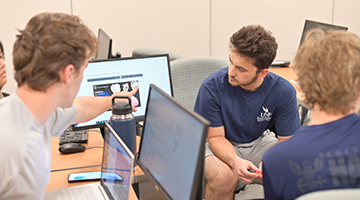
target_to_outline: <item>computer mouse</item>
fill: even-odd
[[[72,153],[83,152],[86,148],[85,146],[79,143],[64,143],[66,144],[63,144],[59,147],[59,151],[63,154],[68,154]]]

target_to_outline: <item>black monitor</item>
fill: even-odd
[[[84,71],[83,78],[77,97],[86,96],[111,96],[114,92],[123,91],[132,91],[132,88],[139,86],[138,92],[134,95],[137,99],[139,103],[137,107],[137,112],[132,113],[138,121],[143,120],[145,113],[147,104],[149,85],[152,83],[156,84],[168,94],[173,95],[168,54],[143,57],[132,58],[134,57],[112,59],[100,60],[89,62],[88,65]],[[109,122],[110,118],[112,114],[112,110],[110,109],[97,117],[87,122],[72,125],[73,130],[77,130],[101,127],[105,127],[105,122]]]
[[[112,58],[112,39],[103,29],[99,28],[98,34],[99,46],[99,50],[98,54],[97,59],[105,59]]]
[[[155,85],[151,84],[150,86],[142,136],[138,156],[136,162],[150,182],[154,185],[154,188],[158,188],[163,199],[185,199],[189,200],[202,199],[203,192],[204,162],[205,141],[210,122],[195,112],[187,108],[165,92]],[[141,197],[141,187],[140,190],[140,199],[146,199]]]
[[[301,38],[301,39],[299,47],[303,42],[308,32],[313,29],[319,28],[325,31],[330,30],[342,30],[347,31],[348,29],[347,27],[330,24],[319,22],[314,21],[310,20],[306,20],[304,26]]]

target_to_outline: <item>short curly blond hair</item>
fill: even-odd
[[[320,109],[328,113],[335,114],[340,113],[347,114],[356,108],[360,89],[360,38],[352,33],[344,31],[325,31],[317,29],[310,32],[297,52],[295,59],[295,64],[294,68],[298,75],[301,89],[305,94],[307,103],[311,105],[317,104]]]

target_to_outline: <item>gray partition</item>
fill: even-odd
[[[69,0],[38,0],[34,1],[24,0],[2,0],[0,4],[0,12],[1,24],[0,39],[4,45],[6,62],[7,75],[8,83],[4,86],[3,91],[11,93],[16,90],[17,84],[14,79],[14,73],[12,61],[12,55],[13,45],[15,41],[16,36],[19,32],[16,30],[25,28],[27,22],[36,14],[44,12],[60,12],[71,13],[71,5]]]
[[[168,50],[176,52],[183,56],[207,55],[209,51],[209,2],[202,0],[192,0],[170,1],[163,0],[139,1],[109,0],[102,1],[86,0],[72,0],[73,4],[73,11],[75,15],[78,15],[89,24],[94,32],[101,28],[113,38],[113,52],[119,51],[124,56],[131,56],[132,50],[141,47],[149,47]]]
[[[360,11],[359,13],[360,5],[360,1],[358,0],[337,0],[336,2],[335,0],[334,13],[334,24],[344,25],[345,26],[349,27],[348,31],[352,32],[360,36],[360,25],[359,27],[360,21]]]
[[[292,60],[293,53],[295,53],[299,45],[305,19],[312,19],[316,21],[321,21],[331,23],[333,1],[325,0],[319,0],[315,1],[311,0],[303,0],[299,1],[291,0],[262,0],[250,1],[228,0],[212,0],[212,10],[211,14],[212,18],[211,37],[211,56],[226,58],[228,57],[229,51],[228,45],[230,36],[240,28],[246,25],[253,24],[259,24],[272,31],[279,44],[277,59],[280,60]]]
[[[59,12],[72,13],[81,17],[96,35],[99,28],[103,28],[113,39],[113,52],[119,52],[124,56],[131,56],[132,50],[141,47],[148,47],[168,50],[176,52],[184,57],[197,56],[210,56],[228,59],[229,51],[228,47],[229,37],[242,26],[255,23],[260,24],[272,31],[279,44],[277,60],[291,60],[298,47],[305,19],[346,26],[353,32],[360,35],[360,26],[358,26],[360,18],[360,1],[356,0],[299,0],[258,0],[254,1],[248,0],[188,0],[176,1],[160,0],[144,1],[106,0],[102,1],[94,0],[38,0],[34,1],[20,0],[13,1],[1,1],[0,14],[2,21],[1,25],[0,40],[4,43],[6,57],[8,82],[3,89],[7,92],[14,92],[17,85],[14,79],[12,60],[12,48],[18,28],[22,29],[30,18],[39,12]]]

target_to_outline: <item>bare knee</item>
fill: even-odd
[[[205,197],[210,195],[213,196],[219,197],[219,196],[223,197],[228,196],[232,198],[234,194],[234,191],[237,185],[238,181],[237,177],[234,171],[225,163],[219,159],[215,156],[209,156],[205,158],[205,174],[206,184]],[[214,198],[207,198],[210,199],[216,199]]]

